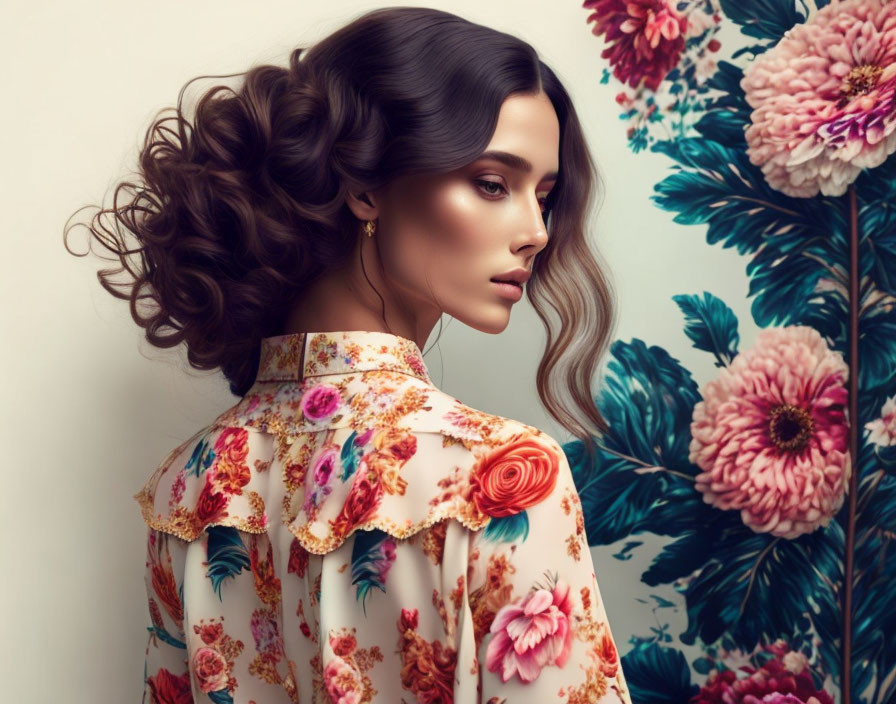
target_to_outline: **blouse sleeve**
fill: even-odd
[[[150,528],[147,535],[147,555],[145,580],[151,624],[148,628],[149,634],[145,657],[143,704],[172,701],[178,704],[192,704],[187,645],[184,630],[183,584],[178,582],[176,575],[183,575],[187,543],[179,538]]]
[[[543,433],[516,441],[518,446],[498,451],[494,469],[477,483],[477,504],[492,517],[487,527],[470,535],[469,595],[477,644],[482,703],[532,704],[555,700],[569,703],[632,704],[599,589],[585,533],[581,503],[565,454],[557,441]]]

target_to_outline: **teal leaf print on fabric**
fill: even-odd
[[[166,630],[158,626],[150,626],[146,629],[167,644],[182,649],[186,650],[186,644],[173,636]]]
[[[221,690],[213,691],[208,693],[209,699],[216,704],[233,704],[233,696],[226,688]]]
[[[366,616],[366,600],[372,588],[377,588],[386,593],[385,582],[387,573],[395,559],[395,539],[385,532],[379,529],[357,531],[355,535],[351,559],[351,570],[352,584],[357,585],[356,592],[356,599],[362,603],[362,608]]]
[[[186,464],[185,469],[187,474],[193,474],[198,477],[202,475],[213,463],[215,458],[215,452],[209,445],[207,437],[203,437],[196,445],[190,458]]]
[[[340,456],[342,471],[340,478],[344,483],[355,474],[358,464],[363,453],[363,447],[370,435],[370,431],[365,432],[362,436],[358,436],[357,431],[353,430],[344,443],[341,449]]]
[[[715,354],[717,367],[728,366],[736,355],[739,339],[737,319],[732,310],[722,301],[705,290],[703,300],[696,295],[676,295],[672,297],[686,316],[685,334],[694,342],[694,347]]]
[[[221,592],[221,585],[226,578],[234,577],[243,570],[250,568],[251,562],[247,548],[243,543],[239,532],[236,528],[224,526],[212,526],[207,529],[208,536],[207,553],[208,570],[207,575],[220,599],[223,599]]]
[[[518,513],[507,516],[495,517],[491,517],[483,533],[483,537],[494,542],[512,542],[520,538],[524,540],[528,537],[529,529],[529,523],[526,511],[523,510]]]
[[[686,659],[680,651],[662,646],[656,643],[641,643],[621,658],[621,665],[626,674],[633,702],[641,702],[653,704],[681,704],[688,701],[699,689],[697,685],[691,683],[690,670]]]

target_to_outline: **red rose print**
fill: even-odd
[[[479,510],[486,515],[497,517],[513,515],[539,503],[553,491],[558,476],[560,460],[556,452],[546,441],[535,435],[528,435],[501,446],[482,458],[474,469],[471,477],[472,499]]]

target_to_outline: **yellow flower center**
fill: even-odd
[[[838,107],[842,107],[857,96],[866,94],[872,91],[877,85],[883,69],[880,65],[864,64],[853,68],[843,80],[840,89],[840,97],[838,101]]]

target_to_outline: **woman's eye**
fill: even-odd
[[[506,190],[501,183],[482,179],[478,179],[474,181],[484,187],[483,189],[490,195],[498,195],[502,192],[506,192]],[[542,212],[546,212],[548,209],[547,203],[548,197],[538,199],[540,204]],[[497,189],[497,191],[488,191],[487,187],[493,187]]]
[[[498,191],[490,191],[486,188],[482,188],[490,195],[498,195],[505,190],[503,186],[500,183],[487,180],[479,179],[475,181],[476,183],[486,187],[495,187]]]

